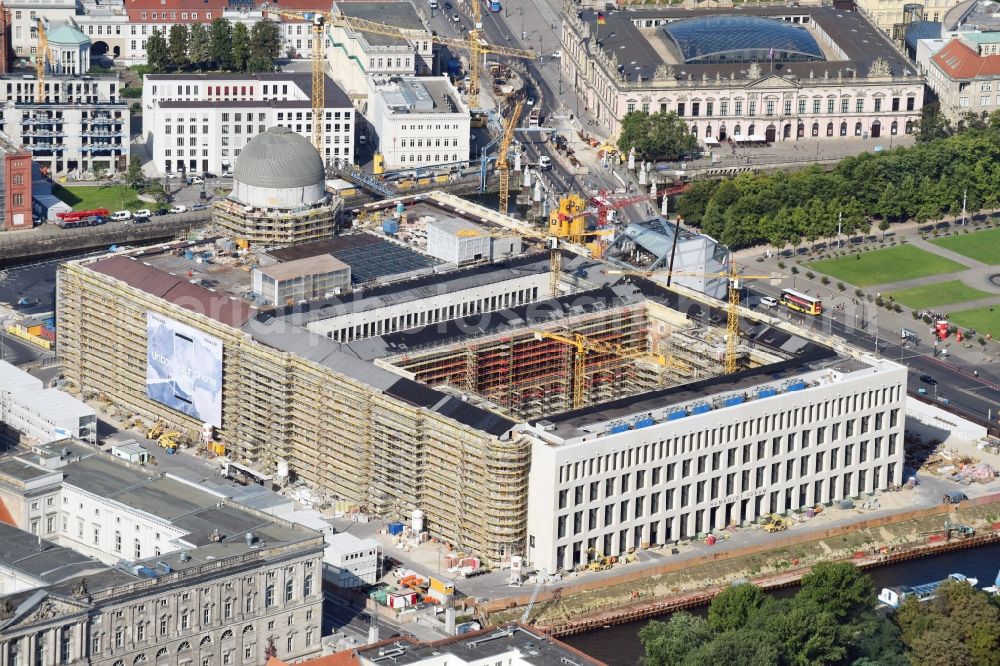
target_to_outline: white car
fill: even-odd
[[[453,14],[452,18],[453,22],[458,23],[461,21],[461,17],[457,14]]]
[[[139,209],[133,213],[133,217],[137,219],[145,219],[151,217],[151,211],[148,209]]]
[[[132,213],[127,210],[115,211],[110,217],[110,220],[115,221],[126,221],[132,218]]]
[[[169,213],[182,213],[187,211],[187,207],[183,205],[175,205],[169,209]]]
[[[178,176],[174,173],[169,171],[165,173],[166,178],[171,179],[177,178]]]
[[[189,179],[190,183],[193,184],[201,184],[204,182],[203,178],[198,176],[194,176]]]
[[[229,178],[233,176],[233,174],[231,170],[226,170],[222,172],[221,177],[224,178]]]
[[[561,58],[561,50],[556,50],[549,54],[551,58]]]
[[[527,106],[533,106],[535,103],[535,99],[533,98],[527,98],[525,102]]]
[[[765,296],[760,298],[759,303],[763,306],[769,308],[774,307],[778,305],[778,301],[774,298],[769,296]]]
[[[428,5],[430,9],[438,9],[439,7],[438,2],[435,0],[429,0]]]
[[[538,166],[539,170],[544,171],[551,170],[552,166],[551,158],[543,155],[539,157]]]

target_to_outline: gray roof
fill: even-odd
[[[405,30],[426,31],[427,29],[417,13],[414,4],[408,0],[400,1],[381,2],[353,1],[336,3],[336,9],[343,15],[384,24]],[[363,35],[368,44],[375,46],[389,46],[405,44],[405,42],[390,36],[364,32]]]
[[[246,185],[268,188],[290,188],[311,186],[324,183],[325,169],[319,153],[305,137],[285,127],[275,126],[256,136],[247,143],[236,160],[234,170],[234,180]]]
[[[82,574],[108,568],[103,563],[70,549],[39,538],[16,527],[0,522],[0,540],[3,544],[0,554],[0,567],[9,568],[51,584]]]

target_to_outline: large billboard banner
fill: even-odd
[[[152,312],[147,312],[147,395],[155,401],[217,427],[221,427],[222,385],[222,342],[189,326]]]

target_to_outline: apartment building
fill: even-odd
[[[778,382],[769,375],[734,379],[723,377],[614,403],[611,409],[594,408],[548,417],[522,430],[534,434],[529,479],[528,560],[549,572],[570,568],[599,554],[615,555],[650,544],[667,544],[733,525],[743,525],[770,513],[783,513],[871,493],[902,482],[906,368],[884,360],[839,358]]]
[[[283,126],[309,138],[312,132],[311,74],[307,73],[279,72],[254,74],[157,74],[144,76],[142,108],[146,142],[158,172],[219,172],[231,169],[242,149],[250,139],[273,126]],[[338,160],[353,162],[355,112],[343,90],[331,79],[327,77],[325,89],[324,161],[328,164]]]
[[[447,78],[443,77],[404,77],[380,84],[374,77],[369,79],[370,87],[367,116],[373,128],[378,149],[384,158],[385,169],[434,166],[468,161],[470,152],[470,112],[454,85]]]
[[[33,75],[0,76],[0,94],[4,102],[0,112],[0,130],[32,155],[32,159],[53,174],[89,171],[99,167],[109,172],[122,171],[127,167],[130,152],[128,104],[119,96],[121,85],[118,76],[109,74],[89,75],[52,74],[46,77],[42,101],[37,100],[36,91],[38,83]]]
[[[954,124],[966,113],[991,113],[1000,109],[1000,56],[995,50],[996,40],[977,34],[963,34],[949,40],[935,53],[923,61],[928,85],[938,97],[941,110]]]

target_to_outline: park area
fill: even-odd
[[[1000,333],[1000,309],[985,307],[976,309],[957,312],[949,314],[949,321],[965,330],[974,329],[980,337],[989,334],[995,339]]]
[[[966,270],[966,266],[917,248],[904,245],[840,258],[817,261],[806,264],[810,268],[838,280],[860,287],[865,287],[902,281],[934,275],[951,273]]]
[[[885,294],[882,296],[891,296],[896,302],[916,310],[927,309],[948,304],[959,303],[993,296],[993,294],[970,287],[958,280],[943,282],[900,290]]]
[[[72,186],[68,187],[55,184],[51,193],[77,211],[105,208],[112,212],[120,210],[134,210],[151,206],[139,200],[136,191],[124,185],[88,186]]]
[[[992,265],[1000,264],[1000,229],[986,230],[931,240],[930,242],[943,248],[963,255],[975,260]]]

